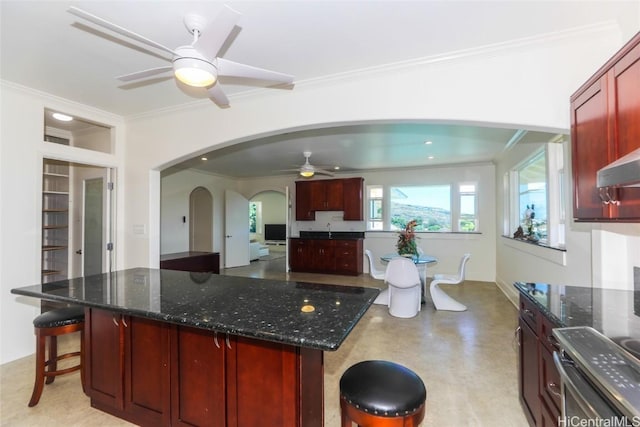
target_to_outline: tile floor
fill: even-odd
[[[384,306],[375,305],[371,307],[338,351],[325,353],[325,427],[339,426],[338,384],[341,374],[352,364],[368,359],[384,359],[403,364],[416,372],[423,380],[427,388],[427,413],[422,427],[475,426],[500,427],[525,427],[527,423],[519,403],[517,389],[517,349],[514,337],[517,315],[516,309],[493,283],[467,281],[461,285],[442,288],[469,307],[468,312],[436,312],[428,300],[417,317],[409,319],[392,318]],[[82,392],[78,373],[57,378],[53,384],[46,386],[39,404],[33,408],[26,407],[32,390],[34,357],[31,356],[0,366],[0,426],[123,426],[131,424],[91,408],[89,400]],[[364,275],[356,277],[291,273],[284,273],[284,258],[273,261],[253,261],[250,266],[224,270],[222,274],[379,287],[383,284]],[[75,344],[74,340],[68,340],[67,345]],[[278,426],[246,426],[251,427],[282,427]]]

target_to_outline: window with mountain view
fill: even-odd
[[[368,212],[367,231],[398,231],[404,229],[409,221],[416,220],[415,232],[477,232],[479,228],[478,223],[478,213],[477,182],[459,182],[458,183],[417,186],[391,186],[373,185],[367,186],[367,200]]]
[[[451,198],[451,185],[432,185],[428,186],[406,186],[390,187],[390,230],[403,230],[408,222],[415,219],[417,223],[415,231],[434,231],[439,232],[452,231]]]

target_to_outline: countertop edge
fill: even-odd
[[[518,290],[520,295],[525,297],[532,303],[550,320],[560,327],[566,327],[567,325],[563,322],[554,314],[546,307],[534,298],[529,295],[527,291],[526,284],[522,282],[515,282],[514,287]]]
[[[331,344],[314,340],[297,340],[287,336],[245,330],[241,328],[236,328],[230,327],[217,323],[207,323],[188,321],[190,319],[144,311],[129,309],[125,307],[109,306],[98,304],[61,296],[49,295],[49,298],[43,298],[41,293],[27,291],[20,288],[15,288],[10,290],[11,294],[36,298],[42,300],[54,301],[68,303],[90,308],[95,308],[127,315],[170,323],[182,326],[187,326],[201,329],[268,341],[295,346],[326,351],[337,351],[357,324],[372,305],[379,292],[374,295],[365,303],[360,311],[355,314],[353,321],[348,329],[344,331],[341,339]]]

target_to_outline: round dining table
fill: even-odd
[[[390,261],[395,258],[401,257],[405,257],[412,260],[418,267],[421,283],[422,302],[425,303],[425,293],[426,275],[427,265],[432,264],[437,262],[437,258],[424,254],[408,256],[402,255],[395,253],[389,253],[381,256],[380,259],[385,263]],[[380,304],[384,305],[388,304],[388,288],[383,290],[382,290],[374,302],[376,304]]]

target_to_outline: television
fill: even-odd
[[[264,224],[264,237],[265,241],[277,241],[286,242],[286,224]]]

